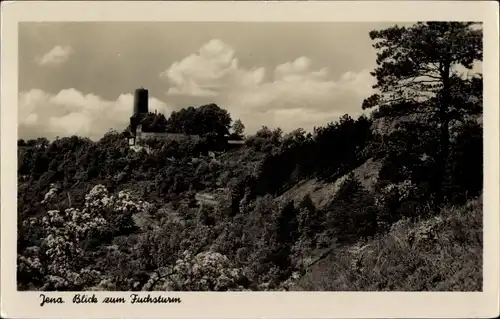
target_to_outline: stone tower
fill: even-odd
[[[133,136],[136,136],[137,131],[137,127],[144,118],[148,113],[148,90],[143,88],[135,89],[134,100],[133,114],[130,119],[130,131]]]

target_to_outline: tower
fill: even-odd
[[[141,87],[140,89],[136,89],[135,91],[134,98],[134,115],[143,114],[147,114],[148,112],[148,90]]]
[[[134,137],[136,133],[137,126],[148,113],[148,90],[141,87],[140,89],[135,89],[134,99],[133,114],[130,120],[130,131]]]

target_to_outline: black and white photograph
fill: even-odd
[[[482,32],[480,22],[418,22],[408,23],[116,23],[25,23],[19,27],[18,204],[18,288],[22,290],[210,290],[318,290],[323,291],[412,290],[479,291],[482,286]]]
[[[16,160],[17,188],[1,195],[16,197],[17,212],[1,212],[17,216],[16,234],[16,291],[43,294],[62,292],[138,292],[142,298],[149,292],[418,292],[484,292],[484,178],[485,174],[483,98],[484,24],[480,20],[324,21],[21,21],[17,28],[17,122],[17,147]]]

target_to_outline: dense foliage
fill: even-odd
[[[168,119],[162,113],[154,113],[150,112],[141,117],[140,121],[143,132],[163,132],[192,135],[208,136],[212,135],[217,136],[223,136],[229,133],[231,127],[236,135],[241,136],[244,130],[244,126],[241,120],[237,120],[232,126],[232,119],[227,111],[212,103],[213,104],[204,105],[197,107],[190,107],[181,109],[181,110],[172,112]],[[130,126],[123,131],[126,132],[130,130]]]
[[[446,178],[448,167],[448,157],[450,153],[450,132],[453,127],[481,113],[482,107],[482,77],[463,77],[458,71],[458,66],[471,70],[476,61],[482,60],[482,30],[471,28],[477,24],[470,22],[454,22],[448,23],[428,22],[418,23],[408,28],[395,26],[384,30],[370,32],[371,39],[377,42],[372,46],[378,50],[377,59],[378,66],[372,74],[377,80],[375,87],[379,92],[366,99],[363,104],[363,108],[380,106],[385,115],[399,116],[413,114],[413,121],[425,123],[434,127],[438,146],[433,156],[435,163],[434,180],[430,185],[438,206],[446,195]]]
[[[45,139],[18,141],[18,289],[67,290],[95,289],[118,290],[254,290],[295,289],[298,282],[305,289],[320,289],[308,280],[323,259],[367,241],[385,242],[380,237],[393,233],[395,225],[416,223],[423,219],[439,217],[444,206],[464,204],[468,199],[480,196],[482,189],[482,123],[474,117],[464,117],[448,126],[447,155],[444,170],[440,156],[443,145],[441,126],[432,121],[409,116],[417,110],[440,110],[444,87],[434,87],[435,97],[410,104],[390,104],[379,108],[369,116],[362,116],[356,119],[346,115],[309,133],[299,128],[286,134],[282,130],[263,127],[256,134],[246,137],[242,147],[211,157],[200,155],[214,147],[205,139],[180,141],[172,140],[149,140],[142,150],[129,148],[123,135],[110,130],[99,142],[75,136],[49,141]],[[394,53],[407,68],[424,65],[407,65],[404,54],[410,52],[426,63],[432,63],[440,51],[425,58],[425,50],[415,52],[396,40],[396,34],[409,41],[424,33],[426,42],[434,39],[425,32],[445,32],[451,42],[472,37],[466,27],[418,23],[413,29],[396,28],[372,34],[372,38],[384,37],[390,52],[382,45],[376,74],[381,90],[391,91],[398,76],[413,75],[406,68],[403,74],[383,59]],[[169,119],[155,115],[147,118],[148,125],[164,127],[168,131],[190,134],[229,134],[231,119],[227,111],[211,104],[197,108],[188,108],[172,114]],[[447,111],[473,109],[475,115],[482,113],[482,99],[465,100],[457,93],[447,103]],[[371,161],[379,164],[374,181],[363,178],[359,168]],[[474,80],[453,78],[461,88],[476,93],[481,86]],[[237,120],[231,129],[233,134],[242,137],[245,125]],[[460,59],[476,59],[475,51],[459,49]],[[391,289],[397,286],[393,282],[380,280],[376,289]],[[335,189],[318,200],[317,191],[329,187]],[[480,271],[465,273],[471,281],[481,277]],[[316,188],[300,192],[305,182],[311,182]],[[480,246],[469,258],[482,258]],[[436,184],[440,185],[440,199],[436,201]],[[210,200],[199,199],[202,193],[212,195]],[[457,284],[458,289],[471,289],[465,284]],[[468,245],[464,238],[456,245]],[[436,174],[441,172],[444,176],[436,181]],[[438,287],[443,277],[432,283]]]
[[[167,122],[167,132],[197,135],[205,135],[209,134],[222,135],[229,134],[229,130],[232,121],[228,112],[215,104],[208,104],[196,108],[194,107],[190,107],[172,112]]]

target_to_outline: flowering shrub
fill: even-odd
[[[234,267],[231,261],[225,256],[219,253],[211,251],[204,252],[194,255],[188,251],[184,251],[181,258],[177,260],[172,269],[166,270],[167,274],[154,274],[146,285],[146,289],[153,290],[200,291],[215,291],[244,290],[243,284],[246,278],[241,268]],[[155,282],[161,282],[156,287],[151,287]]]
[[[85,202],[83,208],[68,208],[63,210],[49,209],[43,217],[33,217],[23,222],[23,227],[36,227],[43,230],[43,237],[41,241],[41,249],[38,253],[22,255],[18,258],[20,272],[45,274],[45,286],[41,289],[80,289],[87,286],[96,284],[101,281],[102,275],[100,271],[93,269],[92,254],[86,247],[89,241],[107,232],[131,227],[133,222],[130,216],[135,213],[148,208],[150,204],[139,201],[138,204],[132,200],[132,195],[126,191],[122,191],[116,196],[110,196],[106,188],[102,185],[96,185],[85,197]],[[42,203],[47,207],[51,207],[58,191],[54,184],[45,196]]]
[[[133,215],[142,211],[146,211],[152,207],[149,203],[138,200],[128,191],[121,191],[116,195],[109,196],[107,189],[102,185],[97,185],[85,196],[85,208],[89,211],[94,211],[108,220],[110,227],[110,231],[114,233],[121,233],[129,231],[135,227],[135,224],[132,218]]]
[[[52,202],[55,198],[59,189],[55,184],[51,184],[50,187],[49,191],[44,195],[44,200],[40,203],[44,204]]]

